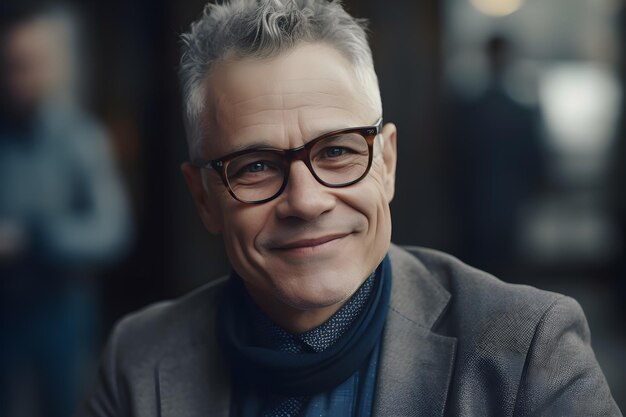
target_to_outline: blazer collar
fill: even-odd
[[[206,345],[193,348],[188,352],[179,352],[175,355],[170,355],[162,361],[157,370],[157,386],[161,417],[204,417],[208,416],[229,417],[230,401],[230,379],[221,360],[218,355],[210,355]]]
[[[392,244],[389,252],[392,264],[393,281],[392,296],[382,342],[373,413],[375,417],[395,415],[410,416],[426,415],[431,416],[443,416],[456,352],[456,339],[436,334],[431,330],[445,311],[451,297],[449,293],[418,258]]]
[[[178,341],[161,359],[155,372],[157,398],[159,402],[159,417],[228,417],[230,412],[231,388],[230,379],[225,360],[219,351],[215,335],[216,308],[228,276],[216,281],[197,291],[196,308],[192,315],[185,316],[187,329],[183,340]]]

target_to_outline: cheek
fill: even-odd
[[[381,221],[380,216],[388,217],[389,211],[389,206],[386,195],[384,184],[384,180],[379,166],[376,163],[367,177],[355,186],[347,189],[345,201],[354,209],[365,215],[371,221]]]
[[[380,242],[386,241],[390,240],[391,221],[389,205],[386,196],[384,188],[380,179],[372,176],[344,195],[343,201],[354,210],[359,212],[367,218],[368,226],[367,234],[372,242],[372,246],[376,246]]]
[[[268,223],[271,211],[268,207],[238,204],[229,204],[222,207],[223,223],[224,227],[223,234],[224,242],[227,249],[230,254],[238,259],[253,257],[256,252],[256,242],[257,236],[261,233]]]
[[[372,245],[377,247],[384,244],[385,252],[391,237],[391,216],[389,203],[384,182],[384,176],[382,173],[382,166],[379,164],[374,165],[365,185],[367,186],[367,195],[365,190],[362,197],[363,204],[367,204],[367,214],[370,224],[370,228],[369,233],[374,233]]]

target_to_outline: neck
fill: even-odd
[[[301,309],[291,306],[280,301],[271,296],[256,293],[248,289],[248,292],[259,308],[276,324],[293,334],[300,334],[315,328],[319,326],[325,322],[343,306],[347,300],[342,301],[328,306],[306,309]]]

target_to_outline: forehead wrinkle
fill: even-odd
[[[319,91],[312,91],[309,89],[301,91],[289,91],[279,92],[263,93],[259,94],[254,97],[246,98],[239,101],[235,101],[231,104],[236,105],[243,105],[248,104],[257,100],[262,100],[275,97],[278,98],[286,96],[294,96],[321,95],[339,97],[346,97],[346,95],[335,92]]]
[[[285,96],[292,96],[315,95],[341,97],[360,96],[360,93],[354,91],[353,80],[347,79],[345,81],[340,81],[330,78],[284,78],[276,80],[269,80],[260,86],[254,83],[251,86],[247,79],[238,81],[234,79],[235,85],[232,94],[244,96],[241,100],[232,101],[234,105],[244,104],[249,101],[253,102],[266,99],[270,101],[279,100]],[[254,97],[245,97],[250,95]]]
[[[314,99],[320,99],[324,105],[326,100],[337,100],[343,105],[349,107],[355,103],[358,105],[360,111],[367,111],[368,106],[367,99],[367,93],[364,88],[355,82],[355,78],[346,78],[346,74],[341,72],[333,74],[342,78],[341,80],[330,78],[313,78],[291,79],[283,80],[275,87],[286,99],[290,99],[303,96],[308,96]]]
[[[352,97],[341,95],[317,94],[309,94],[305,95],[287,95],[283,96],[283,105],[285,110],[296,109],[300,109],[308,107],[321,108],[343,109],[343,110],[351,108],[357,103]],[[333,98],[330,101],[328,98],[329,96]]]
[[[331,118],[321,115],[317,117],[310,117],[299,111],[286,113],[281,110],[271,110],[275,113],[280,113],[284,116],[274,118],[275,122],[267,121],[247,120],[239,125],[237,130],[222,142],[221,155],[244,150],[258,148],[291,149],[302,145],[328,132],[344,128],[352,127],[362,124],[352,113],[346,112],[345,117],[340,118],[343,122],[332,121]],[[275,133],[269,135],[268,130],[259,133],[261,127],[276,128]],[[323,121],[320,123],[310,123],[319,120]],[[338,109],[342,112],[346,109]]]
[[[262,109],[251,113],[238,115],[236,126],[232,125],[236,129],[232,134],[230,140],[244,140],[248,137],[260,137],[264,134],[257,134],[260,129],[266,132],[262,127],[275,127],[282,131],[283,137],[309,139],[333,130],[364,125],[372,123],[370,119],[365,119],[353,110],[339,106],[321,105],[302,105],[289,108]],[[298,126],[301,134],[287,134],[284,129],[291,125]],[[316,109],[312,112],[306,110],[309,109]]]
[[[332,94],[337,94],[338,91],[349,95],[355,93],[352,91],[354,87],[352,78],[343,77],[345,74],[334,73],[333,76],[340,76],[347,79],[340,80],[324,77],[316,78],[312,77],[296,78],[284,78],[277,81],[273,87],[277,92],[285,94],[288,93],[300,93],[308,91],[320,92],[324,92]]]
[[[275,108],[252,111],[245,113],[238,113],[238,120],[245,124],[251,123],[260,125],[271,124],[275,122],[269,122],[269,120],[283,119],[283,121],[290,118],[287,113],[295,111],[301,112],[310,109],[315,109],[323,112],[332,111],[349,111],[344,107],[339,105],[311,104],[298,104],[294,103],[293,105],[286,105],[282,108]]]
[[[326,92],[314,92],[308,91],[306,92],[269,93],[231,103],[232,106],[244,115],[249,113],[258,112],[260,108],[264,107],[270,109],[284,109],[289,110],[309,105],[335,107],[337,106],[328,102],[328,98],[330,98],[338,103],[347,106],[355,102],[360,103],[352,97],[341,94]]]

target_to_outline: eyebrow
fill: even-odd
[[[262,139],[254,139],[251,143],[243,144],[238,146],[234,146],[231,150],[226,153],[226,155],[237,152],[251,150],[287,150],[284,148],[279,148],[275,146],[270,144],[266,141]],[[343,130],[345,128],[339,128],[337,129],[328,129],[324,130],[311,138],[305,142],[305,144],[319,137],[331,132],[339,130]],[[345,129],[350,129],[350,127],[346,127]],[[286,148],[289,149],[294,149],[292,148]]]
[[[283,149],[269,144],[261,140],[256,141],[243,145],[233,147],[231,150],[227,151],[226,155],[238,152],[252,150],[283,150]]]
[[[294,148],[279,148],[269,144],[263,140],[255,140],[252,142],[244,145],[236,146],[232,149],[225,153],[224,156],[243,151],[254,150],[277,150],[282,151],[292,149],[300,148],[301,146]],[[362,126],[356,126],[352,127],[340,127],[336,128],[326,129],[314,136],[304,143],[304,145],[316,139],[329,133],[352,129],[357,128]]]

